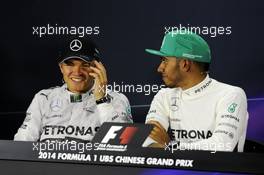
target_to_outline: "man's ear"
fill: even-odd
[[[180,62],[183,62],[181,64],[182,70],[186,72],[190,72],[192,64],[192,61],[185,59],[184,59]]]
[[[58,65],[60,69],[61,73],[63,73],[62,64],[63,63],[59,63]]]

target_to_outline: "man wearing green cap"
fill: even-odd
[[[211,59],[210,48],[204,39],[197,35],[186,30],[187,31],[174,31],[167,33],[164,37],[160,50],[146,49],[146,52],[160,56],[162,60],[157,70],[162,76],[164,82],[167,87],[160,90],[155,96],[151,104],[150,109],[146,118],[146,123],[150,123],[156,125],[147,140],[145,141],[144,146],[155,147],[167,147],[169,143],[174,148],[181,150],[201,150],[224,151],[238,151],[242,153],[245,141],[248,116],[247,107],[247,101],[245,93],[241,88],[219,82],[209,77],[208,72]]]

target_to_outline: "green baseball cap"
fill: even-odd
[[[199,62],[211,63],[211,58],[210,49],[207,43],[203,38],[198,35],[187,30],[176,30],[178,31],[173,31],[169,32],[164,36],[162,44],[160,50],[146,49],[144,50],[149,53],[160,56],[171,56],[180,58],[184,58]]]

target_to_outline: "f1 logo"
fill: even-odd
[[[124,131],[122,133],[120,137],[121,141],[120,140],[120,144],[128,144],[131,140],[135,133],[138,129],[139,128],[133,127],[126,127]]]
[[[128,144],[131,140],[135,133],[138,129],[137,127],[126,127],[122,133],[121,134],[119,138],[121,140],[120,143],[121,144]],[[110,139],[115,139],[117,135],[117,133],[115,133],[123,128],[122,126],[111,126],[111,127],[105,136],[102,140],[101,143],[108,143]]]
[[[122,127],[123,126],[111,126],[111,127],[103,139],[101,143],[109,143],[107,142],[111,139],[114,139],[115,138],[117,134],[115,132],[120,130]]]

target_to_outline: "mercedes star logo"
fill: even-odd
[[[50,105],[51,110],[56,112],[60,110],[62,107],[62,101],[58,99],[56,99],[52,101]]]
[[[73,51],[78,51],[82,48],[82,44],[81,41],[77,40],[79,39],[75,39],[71,41],[73,42],[70,43],[70,49]]]

